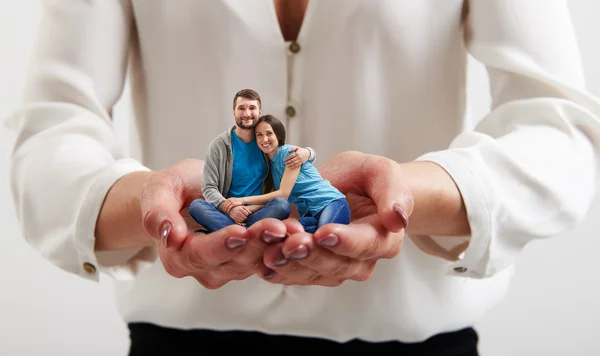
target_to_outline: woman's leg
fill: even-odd
[[[330,223],[345,224],[349,224],[351,219],[351,213],[348,202],[345,198],[341,198],[333,201],[328,205],[319,213],[318,218],[318,228],[326,224]]]
[[[206,229],[210,233],[217,231],[227,226],[235,224],[235,222],[227,215],[216,209],[213,204],[201,199],[196,199],[191,204],[189,208],[189,213],[192,218]]]
[[[317,229],[318,225],[318,220],[317,218],[310,216],[306,216],[308,217],[303,217],[298,219],[298,220],[303,227],[305,231],[305,232],[313,234]]]
[[[269,201],[260,209],[248,216],[246,220],[246,226],[250,226],[259,221],[266,218],[273,218],[281,220],[284,220],[288,218],[290,214],[290,204],[287,199],[281,198],[276,198]]]

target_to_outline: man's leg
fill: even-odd
[[[235,224],[235,222],[227,215],[218,210],[210,203],[201,199],[196,199],[191,204],[189,208],[189,213],[192,218],[206,229],[210,233],[217,231],[227,226]]]
[[[290,206],[289,202],[285,199],[281,198],[275,198],[266,203],[262,208],[255,212],[250,215],[246,220],[246,225],[250,226],[259,221],[266,218],[275,218],[280,220],[284,220],[288,218],[290,214]]]

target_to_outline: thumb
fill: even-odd
[[[144,230],[152,237],[165,247],[179,249],[182,245],[188,233],[187,225],[180,211],[183,207],[185,200],[182,194],[183,189],[181,189],[183,183],[178,175],[165,170],[156,172],[149,180],[146,184],[143,189],[140,203],[142,212],[142,222]]]
[[[409,217],[412,213],[414,205],[413,197],[409,188],[403,181],[400,165],[396,162],[387,158],[379,156],[368,156],[362,166],[362,172],[365,192],[371,197],[377,208],[377,213],[386,229],[392,232],[397,232],[406,228],[409,222]]]

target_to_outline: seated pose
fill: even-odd
[[[230,198],[224,201],[222,207],[224,211],[243,205],[260,205],[277,198],[285,198],[291,203],[295,204],[300,215],[299,221],[306,232],[313,233],[320,227],[329,223],[348,224],[351,219],[350,209],[345,195],[331,185],[329,181],[322,178],[315,166],[309,161],[297,167],[291,168],[285,166],[285,160],[289,153],[290,145],[285,144],[286,131],[284,125],[275,117],[271,115],[265,115],[260,117],[255,128],[256,141],[260,148],[270,161],[270,168],[275,191],[261,195],[236,198]]]
[[[272,186],[268,160],[258,147],[254,130],[261,113],[261,99],[259,93],[251,89],[242,89],[234,95],[232,112],[236,125],[228,129],[210,143],[206,157],[203,174],[202,193],[205,199],[197,199],[192,202],[189,208],[189,215],[210,233],[217,231],[229,225],[236,224],[249,227],[258,221],[268,217],[283,220],[289,216],[290,210],[290,204],[285,198],[274,199],[258,204],[247,206],[241,206],[223,211],[222,202],[228,197],[241,197],[266,193],[272,191]],[[294,152],[285,164],[293,167],[309,160],[315,161],[316,153],[310,148],[293,147],[289,150]]]

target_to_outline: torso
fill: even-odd
[[[135,131],[143,139],[134,141],[146,166],[152,169],[162,169],[181,159],[205,157],[210,142],[232,124],[231,99],[240,88],[255,88],[263,98],[263,111],[285,120],[287,141],[296,145],[313,147],[317,153],[317,165],[323,164],[339,152],[353,150],[380,155],[402,162],[413,160],[423,153],[445,149],[458,132],[472,124],[465,115],[466,52],[459,27],[463,0],[379,1],[363,0],[311,0],[302,21],[295,26],[300,52],[290,53],[282,35],[281,24],[273,0],[181,1],[155,0],[132,0],[139,40],[132,56],[131,93],[135,99]],[[230,283],[215,291],[202,289],[194,279],[173,279],[158,262],[131,281],[119,282],[119,307],[126,320],[147,320],[165,325],[201,328],[264,330],[271,332],[327,336],[342,340],[352,337],[374,340],[395,339],[416,340],[447,329],[469,325],[480,319],[480,314],[494,304],[494,290],[503,291],[503,275],[499,280],[458,278],[444,274],[450,264],[425,254],[406,237],[401,256],[378,264],[373,277],[362,283],[345,283],[335,288],[306,288],[266,283],[254,277]],[[295,115],[287,119],[287,105],[294,105]],[[376,303],[400,298],[403,303]],[[436,315],[435,323],[422,315]],[[178,303],[172,303],[174,292],[178,297]]]

